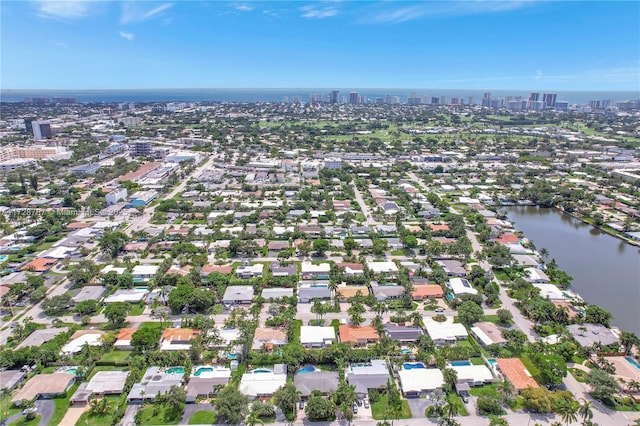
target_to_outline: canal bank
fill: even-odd
[[[618,326],[621,330],[633,332],[640,335],[640,249],[584,223],[578,219],[551,208],[525,207],[511,207],[506,209],[509,220],[513,222],[516,229],[523,232],[527,238],[534,242],[538,250],[546,247],[550,258],[555,258],[558,266],[574,278],[571,288],[578,293],[588,302],[602,307],[611,312],[614,318],[613,325]]]

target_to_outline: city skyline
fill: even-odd
[[[640,24],[637,19],[640,8],[638,2],[526,2],[476,1],[412,3],[408,2],[84,2],[35,1],[31,2],[2,2],[2,89],[101,89],[229,87],[238,88],[329,87],[427,87],[447,89],[482,89],[546,91],[577,90],[640,90]]]

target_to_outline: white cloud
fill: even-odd
[[[408,6],[392,9],[393,2],[385,3],[374,13],[364,16],[360,21],[361,23],[380,24],[395,24],[423,18],[451,16],[474,15],[490,13],[495,13],[519,9],[535,3],[533,0],[518,1],[490,0],[474,0],[472,1],[442,1],[422,3],[418,3]]]
[[[34,2],[37,11],[37,15],[44,18],[63,20],[79,19],[85,17],[89,14],[92,1],[80,0],[59,1],[51,0],[38,0]]]
[[[134,22],[142,22],[163,15],[163,13],[172,7],[174,3],[164,3],[151,9],[145,8],[145,2],[129,2],[131,1],[123,3],[122,8],[122,12],[120,20],[120,24],[126,24]]]
[[[120,31],[119,34],[122,37],[130,41],[134,40],[135,36],[133,33],[123,32],[125,31]]]
[[[239,11],[245,12],[249,12],[254,10],[254,7],[247,4],[237,4],[239,5],[235,5],[234,8]]]
[[[338,15],[340,11],[334,7],[328,7],[318,8],[314,6],[306,6],[299,9],[302,13],[302,17],[306,18],[317,19],[321,19]]]

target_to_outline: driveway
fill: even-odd
[[[212,404],[186,404],[180,424],[184,425],[188,424],[191,417],[198,411],[204,410],[208,410],[215,411],[215,410]]]
[[[408,398],[407,401],[411,411],[413,418],[425,418],[425,410],[428,406],[432,405],[430,400],[426,399],[414,398]]]
[[[140,409],[142,405],[133,404],[128,406],[122,419],[120,423],[120,425],[125,426],[132,426],[136,424],[135,421],[135,417],[137,413]]]
[[[35,404],[38,413],[41,417],[39,424],[39,426],[47,426],[52,418],[55,410],[55,405],[53,400],[37,400]]]

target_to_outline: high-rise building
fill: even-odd
[[[531,101],[539,101],[539,99],[540,93],[533,92],[531,92],[528,100]]]
[[[130,144],[131,155],[135,157],[152,157],[152,144],[150,141],[138,140],[134,141]]]
[[[333,104],[338,103],[339,99],[339,92],[338,90],[334,90],[330,92],[329,98],[329,102]]]
[[[310,94],[309,97],[309,101],[312,103],[321,103],[322,101],[322,94]]]
[[[476,103],[476,101],[475,96],[469,96],[469,99],[468,104],[471,105],[475,105]]]
[[[355,92],[350,92],[349,99],[349,103],[352,104],[357,104],[359,100],[359,98],[358,93],[354,91]]]
[[[385,98],[385,104],[392,104],[392,96],[390,95],[386,95]]]
[[[47,121],[33,121],[31,123],[35,140],[47,139],[52,137],[52,132],[50,123]]]
[[[441,96],[440,99],[440,104],[443,105],[448,105],[448,97],[446,96]]]
[[[543,94],[543,101],[547,107],[554,107],[556,102],[557,94],[553,93],[547,93]]]
[[[282,103],[287,104],[289,103],[289,97],[287,96],[283,96],[282,99]]]
[[[384,98],[382,97],[376,97],[375,99],[375,103],[379,105],[384,104]]]
[[[34,130],[33,132],[32,122],[36,120],[36,117],[30,116],[31,117],[26,117],[24,118],[24,122],[25,128],[27,132],[33,134]]]
[[[416,92],[412,92],[408,98],[407,100],[407,104],[410,105],[417,105],[421,104],[421,99],[417,96]]]
[[[440,99],[437,97],[432,97],[431,100],[431,104],[434,105],[439,105],[440,103]]]

